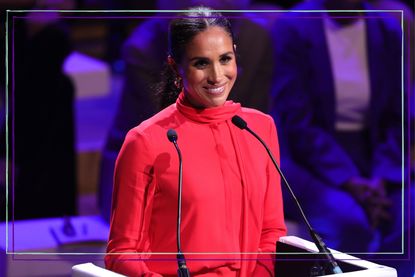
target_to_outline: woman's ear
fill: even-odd
[[[178,75],[179,75],[178,68],[178,67],[175,61],[171,56],[172,55],[168,55],[167,60],[167,62],[170,68]]]

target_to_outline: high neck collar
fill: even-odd
[[[209,124],[212,123],[217,123],[229,120],[241,109],[241,105],[232,101],[226,101],[224,105],[219,107],[208,108],[202,109],[197,109],[192,106],[186,98],[182,91],[176,101],[176,106],[179,112],[189,119],[196,122]]]

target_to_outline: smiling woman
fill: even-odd
[[[229,21],[220,14],[211,12],[208,8],[198,8],[171,22],[169,35],[170,49],[166,64],[167,74],[161,88],[162,101],[167,107],[154,116],[129,131],[117,159],[115,170],[110,237],[107,250],[106,263],[107,268],[129,276],[172,276],[176,275],[176,246],[176,228],[179,163],[176,151],[165,135],[169,129],[176,129],[183,158],[183,175],[181,249],[184,253],[192,276],[274,276],[272,257],[278,238],[286,233],[284,221],[279,177],[262,146],[252,137],[232,124],[231,118],[236,115],[242,117],[270,146],[275,156],[279,157],[278,141],[275,126],[271,117],[253,109],[242,108],[240,104],[227,100],[237,76],[237,68],[234,41]]]
[[[237,69],[233,43],[232,39],[226,31],[219,27],[209,27],[209,28],[195,36],[192,41],[188,44],[186,54],[178,67],[181,76],[183,76],[184,92],[187,98],[192,105],[199,108],[205,108],[221,106],[225,103],[234,84],[237,74]]]
[[[159,83],[158,93],[160,100],[160,104],[163,108],[175,102],[179,93],[183,91],[187,99],[196,107],[203,108],[219,106],[225,103],[234,84],[237,76],[236,53],[233,33],[229,21],[225,18],[217,13],[213,13],[203,8],[198,10],[193,10],[186,13],[186,17],[176,19],[171,22],[169,32],[169,49],[168,64],[163,75],[167,77]],[[209,94],[216,97],[207,97]]]

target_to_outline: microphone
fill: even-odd
[[[343,273],[334,258],[332,254],[325,244],[321,237],[317,234],[311,226],[307,218],[304,213],[302,208],[294,193],[285,177],[277,163],[272,153],[269,148],[263,140],[254,132],[248,127],[247,122],[240,117],[236,115],[232,117],[232,123],[236,126],[242,130],[246,130],[254,136],[265,148],[274,165],[284,182],[284,183],[289,191],[301,213],[302,217],[308,228],[311,236],[320,253],[324,253],[326,258],[329,263],[332,273],[337,274]]]
[[[181,211],[182,189],[182,157],[181,152],[178,146],[177,141],[178,138],[177,133],[174,129],[168,129],[167,134],[168,140],[173,143],[177,151],[179,160],[179,168],[178,189],[179,187],[178,194],[178,200],[177,223],[177,232],[176,230],[177,238],[177,256],[178,268],[177,273],[179,277],[191,277],[187,267],[185,257],[181,250],[181,236],[180,238],[181,230]]]

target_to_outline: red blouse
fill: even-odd
[[[276,241],[286,233],[279,176],[262,145],[247,132],[239,129],[230,120],[236,114],[246,120],[251,129],[258,133],[271,148],[275,156],[279,157],[276,129],[271,117],[253,109],[241,108],[240,104],[227,101],[225,106],[200,110],[192,108],[181,93],[176,103],[129,131],[117,160],[115,170],[110,237],[107,252],[124,254],[106,256],[106,265],[108,269],[130,276],[177,276],[177,263],[175,259],[178,182],[178,156],[173,144],[167,140],[167,130],[171,128],[176,130],[183,159],[183,184],[181,233],[182,249],[192,276],[273,276],[273,268],[269,252],[275,252]]]

